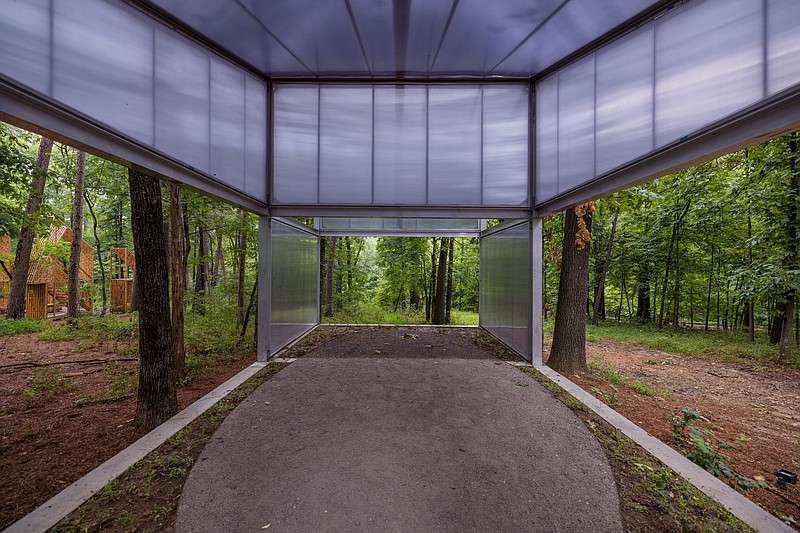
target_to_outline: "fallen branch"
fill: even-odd
[[[82,399],[75,402],[75,406],[81,407],[94,405],[101,404],[109,404],[129,399],[134,397],[136,395],[134,393],[130,393],[121,395],[93,400],[86,400]]]
[[[120,358],[116,359],[100,359],[80,360],[76,360],[53,362],[46,362],[42,363],[36,362],[28,362],[5,365],[0,365],[0,370],[7,369],[18,369],[36,367],[43,367],[56,365],[75,364],[98,364],[118,362],[138,361],[138,358]]]
[[[773,487],[766,487],[767,491],[776,495],[780,497],[788,503],[793,505],[799,509],[800,509],[800,504],[783,494],[777,490],[772,488]]]

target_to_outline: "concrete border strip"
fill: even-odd
[[[536,365],[536,369],[545,376],[658,459],[701,491],[721,504],[735,516],[761,533],[792,533],[794,530],[774,516],[751,501],[676,451],[597,399],[567,378],[548,367]]]
[[[46,532],[87,500],[107,484],[169,439],[173,435],[188,425],[269,363],[257,362],[247,367],[189,406],[75,482],[33,511],[5,529],[3,533]]]

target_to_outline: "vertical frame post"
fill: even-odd
[[[529,256],[530,278],[530,313],[529,317],[530,349],[531,363],[535,366],[541,366],[543,353],[543,321],[542,317],[543,299],[543,289],[542,285],[543,277],[543,237],[542,230],[543,218],[531,218],[529,226]]]
[[[272,282],[272,220],[270,215],[259,216],[258,251],[258,292],[257,307],[258,311],[257,332],[257,361],[266,362],[271,356],[270,350],[271,338],[271,304]]]

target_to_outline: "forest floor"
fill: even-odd
[[[20,518],[123,449],[146,432],[132,425],[136,402],[134,395],[137,373],[135,354],[130,353],[130,341],[88,339],[63,341],[43,341],[34,333],[0,337],[0,493],[0,530]],[[256,360],[254,351],[240,351],[203,366],[188,383],[178,389],[179,408],[183,409]]]
[[[0,529],[12,523],[118,452],[144,433],[133,427],[136,363],[129,344],[115,340],[42,341],[37,334],[18,334],[0,338],[0,497]],[[728,464],[741,474],[770,483],[770,489],[750,489],[745,495],[786,520],[800,520],[800,486],[794,484],[777,496],[774,472],[780,468],[800,471],[800,371],[762,362],[755,365],[712,357],[681,355],[639,345],[597,338],[587,343],[591,373],[568,377],[608,403],[615,403],[618,411],[664,442],[675,446],[670,422],[673,413],[690,406],[711,421],[703,424],[714,432],[713,441],[734,441],[742,433],[750,439],[730,450]],[[179,404],[182,409],[255,360],[251,350],[216,359],[179,390]],[[310,347],[327,339],[319,338],[309,342]],[[45,366],[33,365],[71,362]]]
[[[730,450],[719,449],[730,457],[727,461],[719,455],[716,460],[723,462],[742,475],[769,483],[769,489],[754,488],[745,492],[746,496],[771,512],[797,527],[800,522],[800,485],[789,485],[786,490],[777,490],[775,472],[782,468],[795,472],[800,471],[800,371],[775,364],[749,364],[710,357],[680,355],[638,345],[602,339],[587,342],[587,358],[591,373],[567,376],[573,381],[608,404],[614,404],[617,411],[662,441],[677,448],[671,423],[673,413],[679,413],[683,407],[690,407],[708,419],[697,424],[713,433],[705,439],[718,446],[720,441],[734,442],[742,435],[749,439]]]

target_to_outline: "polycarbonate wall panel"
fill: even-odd
[[[658,149],[685,140],[699,130],[800,82],[800,4],[794,0],[696,0],[679,6],[604,47],[538,82],[536,88],[537,171],[535,204],[540,204]]]
[[[279,221],[272,219],[272,275],[270,353],[272,354],[318,323],[319,299],[319,256],[318,237]]]
[[[390,85],[276,84],[273,91],[274,109],[273,203],[284,205],[322,204],[335,205],[528,206],[529,202],[529,148],[528,144],[529,90],[526,84],[481,85],[473,84]]]
[[[529,264],[530,246],[529,222],[525,222],[481,238],[480,245],[480,270],[481,274],[480,297],[480,322],[482,326],[521,354],[530,357],[530,284],[531,265]]]
[[[266,202],[267,122],[267,96],[265,84],[240,68],[192,42],[119,0],[0,0],[0,74],[82,114],[98,124],[112,129],[258,200]]]
[[[429,218],[374,218],[356,217],[352,218],[338,217],[320,217],[319,222],[319,228],[322,233],[331,230],[342,233],[346,231],[361,232],[369,232],[378,235],[404,234],[411,233],[426,233],[446,235],[450,233],[460,235],[470,234],[479,235],[481,226],[479,219]]]

